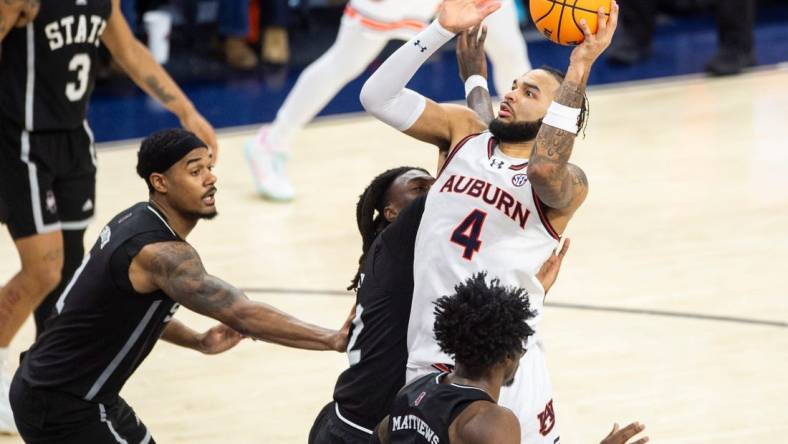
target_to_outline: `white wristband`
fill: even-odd
[[[465,82],[465,93],[466,99],[470,95],[471,91],[477,87],[481,87],[489,92],[487,79],[480,75],[471,75]]]
[[[552,102],[543,121],[543,123],[565,131],[577,134],[579,130],[578,123],[581,111],[579,108],[573,108],[560,104],[556,102]]]

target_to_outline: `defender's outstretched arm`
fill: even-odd
[[[487,83],[488,73],[486,56],[484,48],[487,32],[487,27],[483,25],[468,29],[458,36],[456,48],[456,55],[460,72],[460,77],[465,85],[466,103],[479,117],[487,126],[495,117],[492,100]],[[505,92],[499,91],[499,95]]]
[[[306,349],[344,351],[347,345],[350,320],[348,319],[340,331],[327,329],[304,322],[267,304],[249,300],[241,290],[218,278],[207,273],[194,247],[182,242],[162,242],[145,246],[134,259],[130,268],[130,277],[136,289],[136,282],[147,281],[163,291],[175,301],[196,312],[213,318],[241,333],[250,337],[291,347]]]

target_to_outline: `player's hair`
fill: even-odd
[[[140,148],[137,154],[138,160],[136,170],[139,176],[145,180],[149,193],[153,193],[154,189],[150,180],[150,175],[155,172],[163,172],[193,149],[199,147],[206,147],[207,145],[190,132],[180,128],[170,128],[157,131],[150,135],[142,141]]]
[[[588,98],[584,91],[583,101],[581,105],[581,110],[578,122],[578,128],[582,129],[584,137],[585,134],[587,119],[590,115],[590,106]],[[565,78],[565,72],[548,65],[543,65],[536,69],[545,71],[551,75],[561,84]]]
[[[471,377],[479,377],[490,367],[524,350],[523,343],[534,332],[526,322],[536,314],[530,310],[527,291],[522,288],[506,287],[502,286],[499,279],[495,278],[487,282],[487,272],[480,272],[455,287],[455,294],[441,297],[436,301],[434,329],[435,336],[442,351],[450,355],[469,372]]]
[[[418,170],[430,174],[422,168],[406,166],[402,166],[388,170],[375,177],[360,196],[356,208],[357,225],[362,238],[362,253],[359,259],[359,267],[347,290],[356,290],[358,287],[365,257],[368,250],[379,233],[389,225],[383,213],[390,200],[389,191],[390,187],[399,176],[411,170]]]

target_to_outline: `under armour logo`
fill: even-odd
[[[504,161],[498,160],[494,158],[491,161],[490,166],[495,168],[496,167],[498,168],[496,169],[501,169],[504,163]]]
[[[421,46],[421,44],[420,40],[418,40],[414,42],[414,46],[416,46],[421,50],[419,51],[423,53],[427,50],[427,47],[425,46]]]
[[[86,6],[87,4],[87,0],[76,0],[76,5],[79,6]]]

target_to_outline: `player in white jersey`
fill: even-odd
[[[530,322],[537,333],[543,306],[544,290],[534,275],[558,244],[562,232],[587,195],[588,183],[582,169],[568,162],[576,136],[585,119],[585,88],[592,64],[609,44],[617,23],[618,7],[614,0],[609,20],[600,12],[598,33],[592,34],[584,20],[580,22],[586,40],[573,50],[566,76],[548,67],[532,70],[515,79],[511,90],[505,96],[497,116],[488,126],[467,107],[435,103],[404,87],[419,67],[432,53],[458,33],[475,26],[501,5],[496,0],[444,0],[439,18],[397,51],[374,73],[362,90],[361,100],[367,110],[384,122],[413,137],[438,146],[446,158],[428,195],[416,242],[414,269],[414,292],[408,331],[408,382],[452,361],[441,352],[433,336],[434,311],[431,303],[443,295],[452,294],[454,285],[483,270],[506,285],[527,288],[536,317]],[[500,403],[515,412],[521,422],[522,443],[554,444],[560,440],[552,398],[552,389],[540,341],[530,341],[513,385],[502,391]]]
[[[294,196],[294,190],[286,174],[285,167],[293,137],[331,100],[342,87],[359,75],[392,39],[408,39],[425,28],[436,12],[441,0],[350,0],[343,16],[337,38],[331,48],[303,72],[278,112],[272,126],[263,126],[255,139],[246,144],[246,154],[258,192],[265,197],[274,200],[291,200]],[[525,43],[519,28],[514,0],[504,0],[504,6],[486,21],[491,30],[488,40],[488,54],[494,67],[495,84],[500,93],[509,89],[511,79],[530,69]]]

